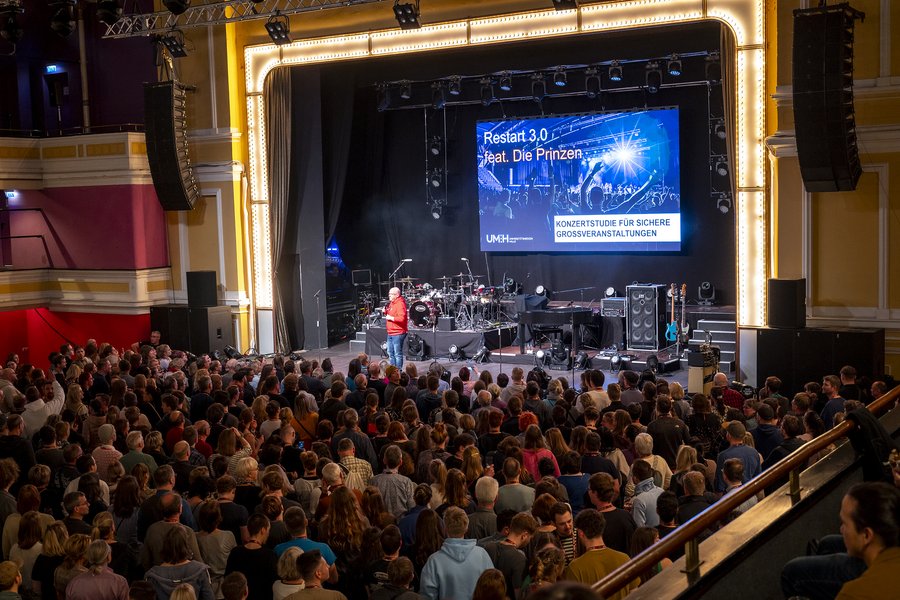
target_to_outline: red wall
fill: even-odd
[[[30,363],[42,368],[48,368],[48,357],[51,352],[58,351],[60,345],[67,342],[84,346],[87,339],[94,338],[100,343],[108,342],[120,349],[129,347],[132,343],[148,339],[150,330],[150,314],[131,315],[61,312],[54,312],[44,308],[0,312],[0,329],[3,333],[1,339],[0,356],[4,361],[8,353],[17,352],[22,363]]]
[[[10,215],[10,229],[13,236],[44,235],[45,248],[39,239],[13,240],[13,268],[21,269],[40,268],[75,269],[140,269],[168,266],[165,214],[158,201],[153,186],[149,185],[121,185],[23,190],[10,203],[10,208],[38,208],[42,210],[15,212]]]

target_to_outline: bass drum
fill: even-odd
[[[441,315],[441,308],[433,302],[418,300],[411,303],[409,307],[409,321],[415,326],[420,328],[433,327],[436,323],[437,318]]]

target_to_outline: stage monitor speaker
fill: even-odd
[[[188,305],[192,307],[208,307],[218,305],[216,281],[216,271],[189,271],[186,273]]]
[[[857,144],[853,98],[853,48],[855,19],[865,16],[845,4],[794,10],[793,67],[793,104],[797,149],[802,179],[809,192],[850,191],[855,189],[862,172]]]
[[[782,328],[803,329],[806,324],[806,279],[769,279],[767,289],[767,326],[774,328]]]
[[[661,284],[628,285],[626,291],[627,307],[626,334],[627,348],[635,350],[658,350],[663,345],[666,327],[666,286]]]
[[[200,195],[188,154],[188,147],[186,123],[186,89],[181,85],[172,81],[144,84],[145,133],[147,152],[152,177],[158,200],[165,211],[191,210]]]
[[[455,321],[455,317],[446,317],[442,316],[438,317],[437,328],[438,331],[456,331]]]

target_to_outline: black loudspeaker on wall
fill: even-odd
[[[638,350],[658,350],[663,344],[666,326],[665,308],[666,304],[666,286],[659,284],[647,284],[626,286],[627,312],[626,324],[627,332],[627,348]]]
[[[147,153],[155,189],[160,203],[165,211],[191,210],[200,195],[189,159],[186,126],[186,90],[182,85],[172,81],[144,85],[145,123]]]
[[[170,345],[173,349],[185,350],[198,355],[234,345],[231,311],[229,306],[193,307],[182,305],[164,305],[151,307],[150,312],[151,329],[161,331],[161,342]]]
[[[793,75],[793,102],[797,148],[801,173],[806,189],[811,192],[850,191],[855,189],[862,171],[858,154],[853,99],[853,54],[854,20],[865,16],[846,4],[794,10]]]
[[[188,305],[192,307],[208,307],[218,305],[217,291],[216,286],[216,271],[189,271],[186,273]]]
[[[769,279],[767,283],[767,326],[774,328],[784,328],[801,329],[806,326],[806,279]]]

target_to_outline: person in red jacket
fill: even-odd
[[[403,349],[408,331],[408,312],[406,303],[398,288],[394,287],[389,290],[389,302],[385,310],[385,316],[387,332],[387,350],[390,364],[402,369],[403,365]]]

